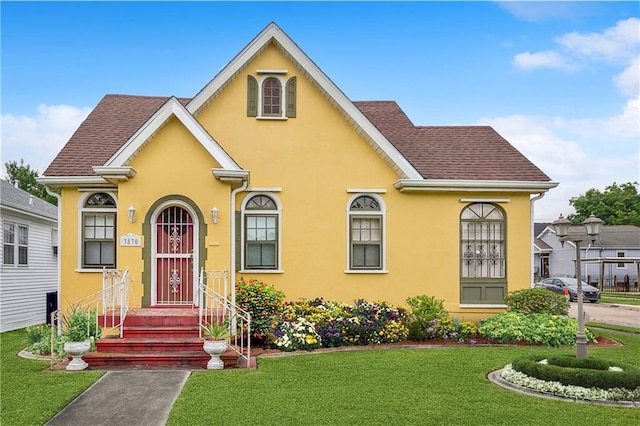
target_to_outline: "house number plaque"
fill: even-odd
[[[122,235],[120,239],[120,246],[126,247],[127,246],[141,246],[141,237],[142,236],[131,233],[123,235]]]

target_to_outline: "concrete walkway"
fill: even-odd
[[[179,395],[190,374],[190,371],[178,370],[128,370],[126,371],[109,371],[46,424],[53,426],[78,426],[82,425],[103,426],[111,425],[126,426],[160,426],[165,425],[169,414],[175,401]]]

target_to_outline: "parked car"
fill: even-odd
[[[577,301],[577,281],[575,278],[561,277],[551,277],[535,284],[534,287],[547,289],[561,295],[565,294],[565,287],[568,291],[569,299],[571,301]],[[582,281],[583,299],[584,301],[588,301],[595,304],[601,297],[599,289],[588,284]]]

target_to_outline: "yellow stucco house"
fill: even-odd
[[[242,277],[260,279],[283,290],[288,300],[320,297],[348,302],[361,298],[402,304],[407,297],[425,294],[444,299],[446,309],[455,317],[473,320],[502,310],[505,293],[530,286],[532,277],[532,213],[535,199],[557,185],[489,126],[415,126],[395,102],[352,102],[278,26],[271,23],[192,98],[105,95],[38,181],[60,190],[60,300],[73,302],[102,289],[102,268],[128,268],[133,281],[132,307],[193,304],[199,271],[228,269],[231,283]]]

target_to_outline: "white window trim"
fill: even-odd
[[[288,70],[284,69],[257,69],[256,72],[258,74],[287,74],[288,72]]]
[[[388,191],[385,189],[369,189],[351,188],[347,188],[346,191],[348,193],[370,194],[384,194]]]
[[[282,266],[282,205],[280,200],[273,192],[259,191],[253,191],[247,193],[241,204],[241,237],[240,241],[241,247],[241,268],[240,273],[258,273],[273,274],[284,273],[284,270]],[[246,242],[245,240],[246,222],[245,218],[247,214],[246,206],[250,199],[260,195],[267,196],[275,202],[276,206],[276,210],[264,210],[265,214],[277,214],[277,220],[278,231],[277,236],[277,264],[275,269],[254,269],[246,268],[245,258],[246,254]],[[251,210],[249,210],[249,215],[253,214]],[[256,212],[260,212],[258,209]]]
[[[386,261],[387,257],[386,253],[387,245],[386,205],[381,197],[375,193],[369,192],[359,192],[350,197],[346,205],[346,267],[344,272],[350,274],[384,274],[388,273]],[[351,216],[380,216],[381,220],[382,233],[381,252],[381,269],[351,269]],[[368,212],[364,213],[351,211],[350,207],[353,201],[362,196],[367,196],[376,200],[380,207],[380,212]]]
[[[460,304],[459,307],[462,308],[474,308],[472,309],[480,308],[485,309],[508,308],[508,305],[504,304]]]
[[[29,254],[30,250],[29,249],[29,225],[17,223],[16,226],[15,251],[15,254],[16,266],[24,268],[29,266],[29,260],[31,256]],[[20,247],[27,247],[27,264],[21,264],[19,258],[20,251]],[[20,234],[20,228],[26,228],[27,236],[27,242],[26,246],[20,244],[19,240]]]
[[[30,245],[29,244],[30,237],[29,233],[30,227],[26,224],[17,222],[10,220],[3,220],[1,224],[3,233],[2,234],[2,245],[3,249],[2,256],[2,262],[1,266],[5,268],[27,268],[29,265],[29,260],[31,256],[29,254],[30,250],[29,249]],[[13,249],[13,263],[4,264],[4,247],[5,243],[4,238],[4,228],[5,224],[9,224],[14,226],[14,241],[10,244]],[[25,246],[19,243],[19,228],[26,228],[27,232],[27,264],[19,264],[19,247]]]
[[[627,252],[622,250],[616,250],[616,258],[618,258],[622,259],[627,257]],[[621,264],[624,266],[620,266],[620,263],[616,263],[616,269],[621,270],[627,270],[626,263]],[[621,258],[619,255],[621,252],[623,255]]]
[[[287,120],[286,111],[286,81],[281,75],[272,73],[261,75],[258,79],[258,104],[257,119],[268,120]],[[279,116],[273,115],[264,115],[263,112],[264,107],[263,90],[263,86],[265,79],[274,78],[280,81],[281,88],[280,99],[281,100],[280,107],[281,111]]]
[[[85,211],[115,213],[116,217],[115,228],[116,235],[114,235],[115,259],[117,264],[118,242],[117,233],[119,216],[118,213],[118,200],[117,196],[114,192],[99,190],[90,192],[86,192],[79,198],[77,208],[78,215],[77,218],[78,237],[77,246],[77,265],[76,272],[98,272],[102,273],[102,267],[92,268],[83,267],[82,257],[83,257],[83,238],[84,232],[83,225],[83,214]],[[115,208],[85,208],[84,206],[87,200],[93,195],[101,192],[105,193],[113,198],[116,204]]]

